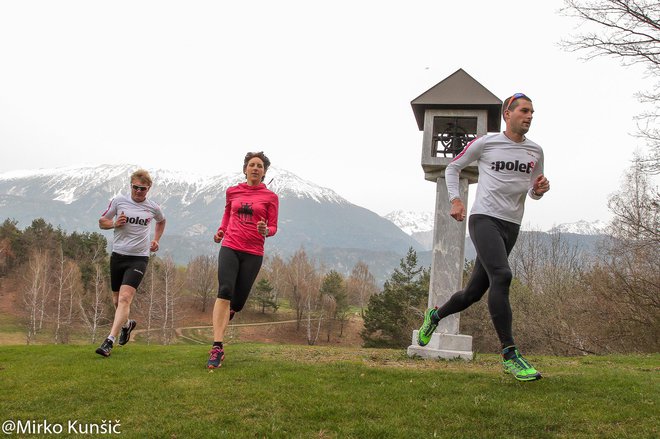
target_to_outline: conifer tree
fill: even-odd
[[[271,308],[275,312],[279,307],[275,299],[273,292],[274,288],[266,278],[262,278],[255,286],[252,294],[250,295],[249,300],[256,303],[257,307],[261,308],[261,312],[265,314],[266,308]]]
[[[399,268],[395,269],[389,279],[385,282],[382,293],[371,296],[364,318],[364,328],[361,334],[365,347],[402,347],[410,345],[412,330],[419,322],[418,309],[424,307],[428,296],[429,276],[429,270],[418,266],[416,252],[410,247],[405,258],[401,259]]]

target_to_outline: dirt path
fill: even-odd
[[[207,341],[202,341],[182,334],[184,330],[206,329],[212,329],[213,325],[204,325],[202,326],[184,326],[175,328],[175,332],[177,337],[191,341],[200,344],[207,344]],[[295,323],[298,321],[294,319],[295,320],[274,321],[270,322],[250,323],[240,323],[228,325],[228,329],[232,328],[245,327],[268,326],[291,323]],[[132,334],[136,336],[147,332],[147,329],[135,329]],[[163,328],[152,328],[151,331],[159,331]]]

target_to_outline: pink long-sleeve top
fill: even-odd
[[[256,186],[251,186],[246,183],[241,183],[227,189],[225,210],[219,230],[224,232],[222,246],[228,247],[234,250],[263,256],[265,237],[258,232],[257,223],[261,220],[265,221],[268,231],[268,236],[274,236],[277,231],[279,202],[278,196],[267,188],[265,184],[261,183]]]

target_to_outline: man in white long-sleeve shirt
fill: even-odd
[[[518,352],[512,336],[512,316],[509,295],[512,273],[508,263],[508,257],[516,241],[522,220],[526,196],[539,200],[549,189],[549,182],[543,174],[544,153],[540,146],[526,137],[530,127],[534,111],[531,99],[520,92],[504,100],[502,111],[507,130],[501,133],[483,136],[470,143],[446,168],[445,175],[451,207],[450,214],[456,221],[464,221],[467,210],[459,194],[459,172],[471,163],[477,161],[479,177],[475,201],[470,214],[468,229],[477,253],[475,264],[471,277],[464,289],[455,293],[444,305],[426,310],[423,326],[419,329],[418,343],[422,346],[427,345],[440,320],[452,314],[462,311],[481,299],[489,289],[488,305],[492,320],[502,346],[503,366],[505,371],[521,381],[530,381],[540,379],[542,375]]]

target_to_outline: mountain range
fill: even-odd
[[[280,254],[284,258],[302,248],[319,263],[346,273],[360,260],[367,262],[375,276],[381,279],[395,267],[410,247],[423,251],[422,246],[392,222],[365,208],[352,204],[333,191],[302,179],[288,171],[271,166],[265,183],[280,197],[278,233],[266,241],[266,254]],[[140,166],[130,164],[14,171],[0,174],[0,220],[7,218],[16,220],[20,228],[27,227],[36,218],[42,218],[68,232],[79,231],[98,231],[98,219],[108,205],[109,201],[119,193],[128,194],[130,174]],[[169,170],[152,170],[151,174],[154,181],[149,197],[161,205],[167,219],[167,227],[161,242],[161,253],[169,253],[177,263],[184,264],[197,255],[215,253],[219,248],[211,239],[220,223],[224,208],[226,188],[245,180],[242,173],[229,173],[218,175],[192,175]],[[113,232],[103,231],[109,241]]]
[[[391,221],[412,237],[421,245],[424,250],[431,250],[433,245],[433,238],[434,214],[431,212],[417,212],[396,210],[384,216]],[[571,242],[581,247],[589,253],[595,244],[602,236],[607,234],[607,224],[598,220],[591,222],[581,220],[576,222],[557,225],[544,232],[522,229],[521,233],[540,233],[549,235],[556,233],[560,233],[564,236]],[[475,258],[475,253],[472,243],[468,237],[466,237],[466,258],[471,259]]]
[[[266,254],[280,254],[284,259],[302,247],[317,264],[348,274],[357,261],[365,261],[381,284],[411,246],[417,251],[419,264],[430,266],[434,216],[433,212],[394,211],[383,217],[365,208],[352,204],[332,190],[302,179],[287,170],[271,167],[266,178],[267,186],[280,197],[278,234],[266,240]],[[129,176],[139,165],[123,164],[15,171],[0,174],[0,222],[7,218],[16,220],[20,228],[27,227],[35,218],[42,218],[68,232],[83,232],[98,231],[98,219],[112,198],[121,193],[129,193]],[[211,239],[221,220],[225,203],[225,192],[227,188],[245,180],[241,172],[216,175],[200,175],[160,169],[150,172],[154,181],[149,197],[161,205],[167,218],[167,229],[161,241],[161,254],[170,254],[177,263],[186,264],[193,256],[216,253],[219,247]],[[583,222],[559,225],[548,232],[559,231],[568,236],[594,238],[604,231],[604,224]],[[466,241],[466,258],[474,259],[475,253],[469,237]],[[110,241],[113,232],[101,231]]]

